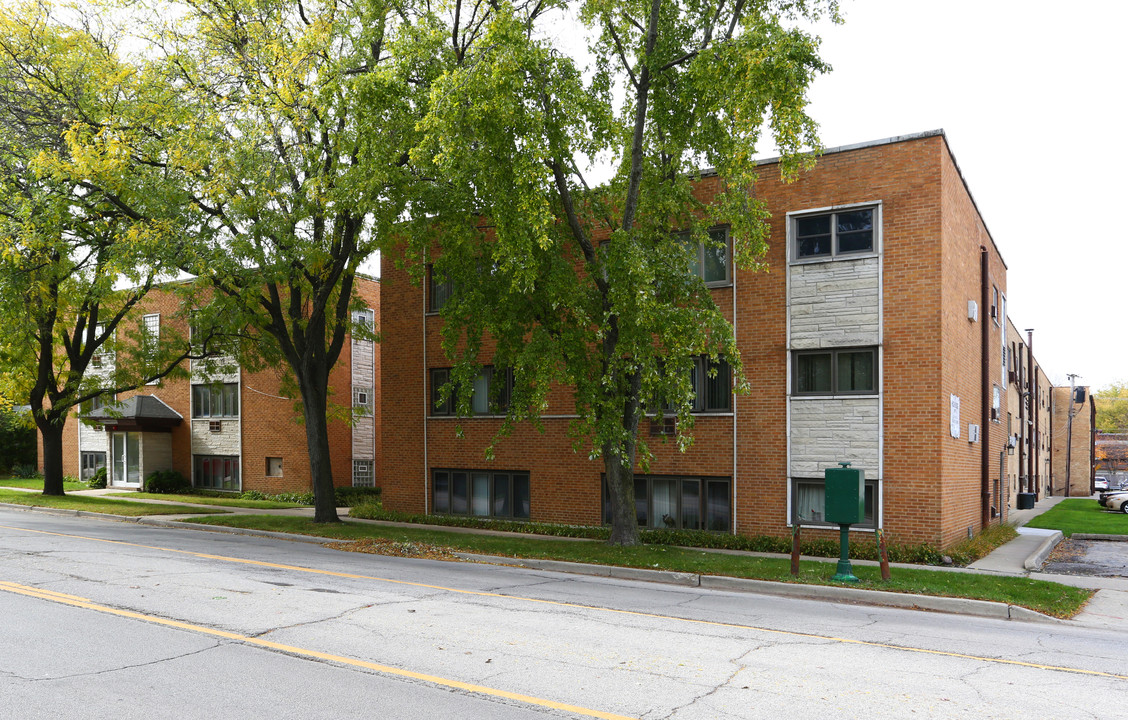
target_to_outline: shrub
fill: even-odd
[[[145,488],[146,492],[163,494],[174,493],[180,493],[190,488],[189,484],[182,474],[174,470],[163,470],[155,472],[148,476],[145,483]]]
[[[11,470],[11,475],[16,478],[25,479],[41,478],[42,476],[34,464],[15,464]]]
[[[307,505],[314,505],[314,494],[311,492],[296,493],[290,492],[267,497],[268,499],[280,502],[289,502]]]
[[[104,467],[99,467],[86,483],[91,489],[99,489],[107,487],[107,469]]]
[[[263,493],[259,491],[255,490],[250,490],[244,492],[240,494],[240,498],[246,500],[266,500],[267,496]]]
[[[337,487],[335,490],[335,505],[338,507],[353,507],[361,504],[376,503],[380,503],[381,489],[373,487]]]

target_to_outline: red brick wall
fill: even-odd
[[[686,454],[655,441],[651,474],[733,475],[733,422],[737,426],[734,528],[741,533],[783,535],[788,532],[787,400],[786,213],[863,202],[881,202],[883,258],[884,525],[897,541],[951,543],[977,523],[979,503],[979,446],[967,443],[967,421],[979,422],[979,325],[967,322],[967,299],[979,299],[979,245],[985,243],[991,251],[993,272],[1005,292],[1005,270],[963,187],[941,136],[828,154],[795,184],[781,183],[774,165],[765,165],[755,192],[772,210],[771,237],[764,272],[736,271],[734,288],[714,291],[717,304],[734,323],[751,393],[737,398],[735,418],[698,416],[695,443]],[[411,284],[391,252],[382,260],[384,497],[389,508],[417,512],[424,511],[429,468],[530,470],[533,519],[585,523],[599,523],[601,462],[588,461],[586,444],[576,453],[566,433],[567,419],[547,419],[543,435],[524,425],[497,445],[492,463],[483,453],[499,421],[481,418],[424,420],[428,401],[425,368],[448,366],[439,346],[437,317],[427,316],[424,344],[424,289]],[[948,429],[949,392],[962,397],[961,440],[951,440]],[[564,416],[573,412],[566,392],[560,392],[547,412]],[[696,191],[706,198],[716,190],[717,178],[704,178]]]
[[[240,372],[240,425],[242,449],[242,490],[257,490],[270,494],[282,492],[304,492],[312,489],[305,429],[295,408],[295,396],[283,388],[283,369],[268,369],[254,373]],[[347,338],[345,348],[330,375],[330,411],[329,434],[332,470],[335,486],[349,486],[352,482],[352,435],[346,419],[352,404],[350,359]],[[156,396],[184,417],[184,422],[172,429],[173,460],[175,469],[190,479],[192,471],[190,414],[191,382],[186,376],[165,380],[156,385],[147,385],[119,396],[120,401],[138,393]],[[173,292],[158,289],[150,293],[127,322],[138,322],[141,315],[160,312],[162,339],[169,339],[173,327],[183,337],[187,336],[186,321],[181,311],[182,299]],[[68,420],[64,435],[64,473],[75,476],[79,475],[78,418],[72,415]],[[357,292],[375,312],[379,323],[379,283],[373,279],[357,278]],[[282,457],[283,472],[281,477],[266,477],[266,457]],[[379,350],[377,346],[376,388],[379,393]],[[380,419],[376,416],[376,433],[380,435]]]

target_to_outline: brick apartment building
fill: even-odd
[[[896,541],[949,545],[1008,513],[1034,458],[1034,487],[1046,487],[1049,383],[1024,354],[1022,339],[1006,317],[1007,268],[940,130],[827,150],[814,169],[792,184],[783,184],[767,162],[755,191],[772,212],[767,272],[734,271],[727,260],[706,281],[734,329],[752,392],[742,395],[702,384],[692,447],[684,453],[652,436],[653,462],[636,480],[637,511],[642,525],[688,527],[755,535],[785,535],[793,524],[823,528],[822,471],[847,460],[866,472],[866,528],[884,527]],[[483,452],[502,420],[487,413],[458,419],[433,398],[450,365],[439,344],[441,287],[418,288],[387,252],[382,259],[381,300],[383,341],[381,351],[384,503],[395,510],[509,517],[597,525],[603,520],[602,463],[574,450],[566,429],[574,411],[569,393],[555,391],[540,433],[525,423],[497,444],[492,461]],[[1038,431],[1015,428],[1028,382],[1036,385]],[[706,196],[716,189],[718,178],[705,176],[696,190]],[[1007,445],[1023,443],[1022,472]],[[639,433],[652,432],[644,419]]]
[[[85,410],[82,417],[67,423],[64,433],[64,474],[88,479],[98,467],[106,467],[110,486],[140,489],[145,478],[157,470],[178,470],[198,488],[233,491],[257,490],[269,494],[312,490],[305,431],[283,384],[281,369],[249,373],[228,359],[217,362],[218,368],[205,375],[203,363],[192,361],[188,378],[163,380],[118,397],[113,412],[99,406]],[[373,486],[381,474],[379,343],[349,338],[330,376],[330,404],[352,406],[353,423],[332,419],[329,424],[331,457],[335,486]],[[180,299],[174,292],[158,289],[148,295],[134,317],[125,320],[138,323],[157,341],[175,325],[181,337],[188,336]],[[368,309],[354,313],[353,322],[379,322],[379,282],[359,275],[354,286]],[[95,372],[110,372],[116,359],[111,352],[98,357]]]

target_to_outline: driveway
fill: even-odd
[[[1128,541],[1094,540],[1070,538],[1064,541],[1052,552],[1043,569],[1044,573],[1112,577],[1128,577]]]

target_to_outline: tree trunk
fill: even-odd
[[[328,435],[327,408],[327,389],[314,381],[306,380],[300,382],[312,484],[315,503],[314,523],[340,522],[337,514]],[[318,375],[316,372],[304,376],[310,378]]]
[[[57,496],[64,496],[63,471],[63,433],[66,417],[56,417],[49,415],[44,418],[36,417],[36,424],[42,436],[43,452],[44,495]]]
[[[635,507],[634,490],[633,463],[625,464],[614,446],[609,443],[604,445],[603,452],[606,475],[610,498],[611,520],[611,533],[607,543],[622,546],[631,546],[640,544],[638,521]]]

